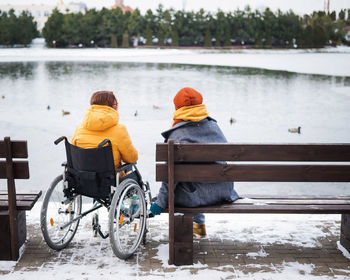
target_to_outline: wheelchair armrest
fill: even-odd
[[[61,166],[66,167],[67,166],[67,162],[66,161],[62,163]]]
[[[121,172],[125,170],[130,170],[134,165],[135,167],[136,163],[129,163],[127,164],[121,165],[118,169],[117,167],[117,172]]]

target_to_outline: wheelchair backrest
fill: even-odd
[[[111,143],[109,140],[105,141],[107,145],[100,147],[86,149],[70,144],[66,139],[65,143],[67,160],[67,169],[66,176],[69,188],[75,193],[98,199],[108,199],[111,193],[111,186],[116,186],[116,176]]]

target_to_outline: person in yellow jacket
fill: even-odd
[[[138,159],[138,153],[136,149],[133,145],[125,125],[119,123],[118,103],[116,98],[112,91],[97,91],[92,96],[90,101],[91,107],[86,110],[83,120],[76,128],[71,140],[71,144],[84,148],[96,148],[100,142],[101,142],[105,139],[109,139],[112,144],[113,155],[116,168],[125,163],[135,163]]]

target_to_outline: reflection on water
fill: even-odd
[[[20,79],[22,78],[27,79],[32,78],[33,75],[37,66],[37,63],[34,63],[28,62],[26,63],[0,63],[0,79],[10,78],[13,79]]]
[[[345,86],[350,86],[350,77],[333,76],[313,74],[301,74],[292,72],[243,67],[210,66],[202,65],[187,65],[163,63],[134,63],[130,62],[126,63],[120,62],[114,62],[110,63],[102,62],[45,62],[45,67],[51,78],[60,75],[71,75],[75,73],[80,75],[89,73],[100,74],[116,73],[119,71],[137,70],[160,71],[173,71],[177,70],[184,71],[199,71],[203,73],[212,73],[212,75],[230,75],[257,76],[271,77],[275,79],[292,79],[305,77],[311,81],[322,81],[326,82],[339,83]],[[38,64],[38,62],[25,63],[33,66]],[[16,63],[13,68],[23,63]],[[4,66],[5,70],[8,66]]]
[[[112,90],[116,93],[119,103],[120,122],[125,124],[140,154],[139,166],[143,174],[151,183],[153,192],[157,192],[159,185],[154,182],[154,155],[155,143],[163,141],[159,133],[168,128],[172,121],[173,106],[172,101],[174,95],[181,88],[187,86],[195,88],[202,93],[211,116],[216,119],[230,142],[259,143],[299,143],[350,142],[350,77],[341,77],[301,74],[282,71],[275,71],[250,68],[182,65],[173,64],[86,62],[28,62],[26,63],[0,63],[0,89],[5,98],[0,100],[0,125],[1,137],[8,135],[14,138],[28,139],[31,146],[31,185],[38,183],[40,188],[45,189],[41,181],[45,178],[46,186],[59,170],[59,163],[64,160],[63,148],[52,146],[53,140],[62,135],[70,136],[76,124],[80,122],[93,92],[102,89]],[[237,184],[237,187],[244,186],[244,192],[281,192],[280,185],[270,184]],[[329,184],[318,185],[308,184],[304,190],[311,194],[319,189],[333,193],[341,194],[348,190],[340,184],[329,190]],[[301,134],[290,134],[287,129],[302,126]],[[283,191],[290,192],[298,191],[294,184],[289,184]],[[62,110],[70,111],[70,115],[62,117]],[[42,162],[45,162],[46,170],[41,169]],[[231,118],[235,119],[234,124],[229,123]]]

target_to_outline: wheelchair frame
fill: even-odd
[[[105,199],[92,197],[94,202],[92,208],[81,213],[82,201],[82,194],[76,192],[69,186],[67,177],[68,171],[67,161],[62,164],[64,168],[63,174],[55,178],[45,195],[41,211],[41,229],[45,240],[49,247],[56,250],[60,250],[68,246],[75,234],[78,228],[80,220],[87,215],[95,211],[103,206],[107,208],[109,212],[109,232],[105,235],[101,230],[97,212],[93,217],[93,227],[94,237],[98,234],[105,239],[110,237],[111,246],[116,256],[122,259],[127,259],[137,250],[141,242],[146,243],[147,223],[146,221],[149,216],[146,204],[151,203],[151,193],[148,182],[143,182],[142,177],[135,163],[132,163],[123,165],[116,170],[115,183],[115,187],[112,184],[110,194]],[[54,141],[55,146],[64,140],[69,144],[67,137],[63,136]],[[100,148],[111,144],[109,140],[105,139],[97,146]],[[130,236],[135,238],[135,242],[127,239],[131,239],[122,232],[127,227],[126,231],[131,230]],[[55,191],[55,197],[59,196],[58,203],[52,198]],[[121,178],[119,177],[122,172],[127,174]],[[126,248],[130,242],[132,243],[131,248]],[[65,221],[61,223],[62,217]],[[56,222],[61,224],[56,226]]]

